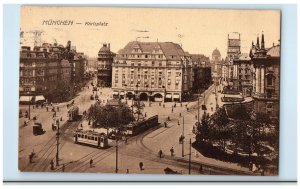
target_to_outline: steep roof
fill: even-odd
[[[156,49],[161,49],[164,55],[168,58],[170,58],[170,56],[178,56],[173,58],[180,58],[180,56],[185,56],[186,54],[180,45],[172,42],[147,42],[131,41],[122,49],[117,52],[120,54],[131,54],[133,50],[133,49],[138,48],[143,52],[141,53],[151,53]]]

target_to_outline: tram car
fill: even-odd
[[[139,134],[149,129],[158,125],[158,114],[147,119],[136,122],[130,123],[127,127],[127,129],[126,134],[132,136]]]
[[[78,130],[74,132],[74,143],[79,144],[86,144],[94,146],[98,148],[107,148],[108,146],[108,138],[106,134],[104,133],[100,133],[90,130]]]
[[[79,115],[79,110],[78,106],[73,106],[69,109],[68,114],[68,121],[76,121],[78,119]]]

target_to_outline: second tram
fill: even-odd
[[[104,133],[100,133],[90,130],[76,130],[74,134],[74,143],[85,144],[86,144],[98,147],[99,148],[107,148],[108,146],[108,139],[106,134]]]

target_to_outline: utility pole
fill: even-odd
[[[182,136],[182,157],[184,157],[184,115],[183,117],[183,123]]]
[[[189,159],[189,174],[191,174],[191,148],[192,144],[191,139],[190,137],[190,146]]]
[[[56,160],[56,166],[59,166],[59,139],[60,135],[59,128],[59,122],[57,122],[57,127],[58,127],[56,135],[57,145]]]
[[[115,173],[118,173],[118,137],[116,137],[116,164]]]
[[[197,119],[198,117],[198,123],[197,124],[199,124],[200,118],[199,119],[200,115],[200,101],[198,96],[198,114]],[[197,126],[198,126],[199,125],[197,125]]]

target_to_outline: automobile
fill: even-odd
[[[90,97],[90,100],[94,100],[94,96],[92,94]]]

